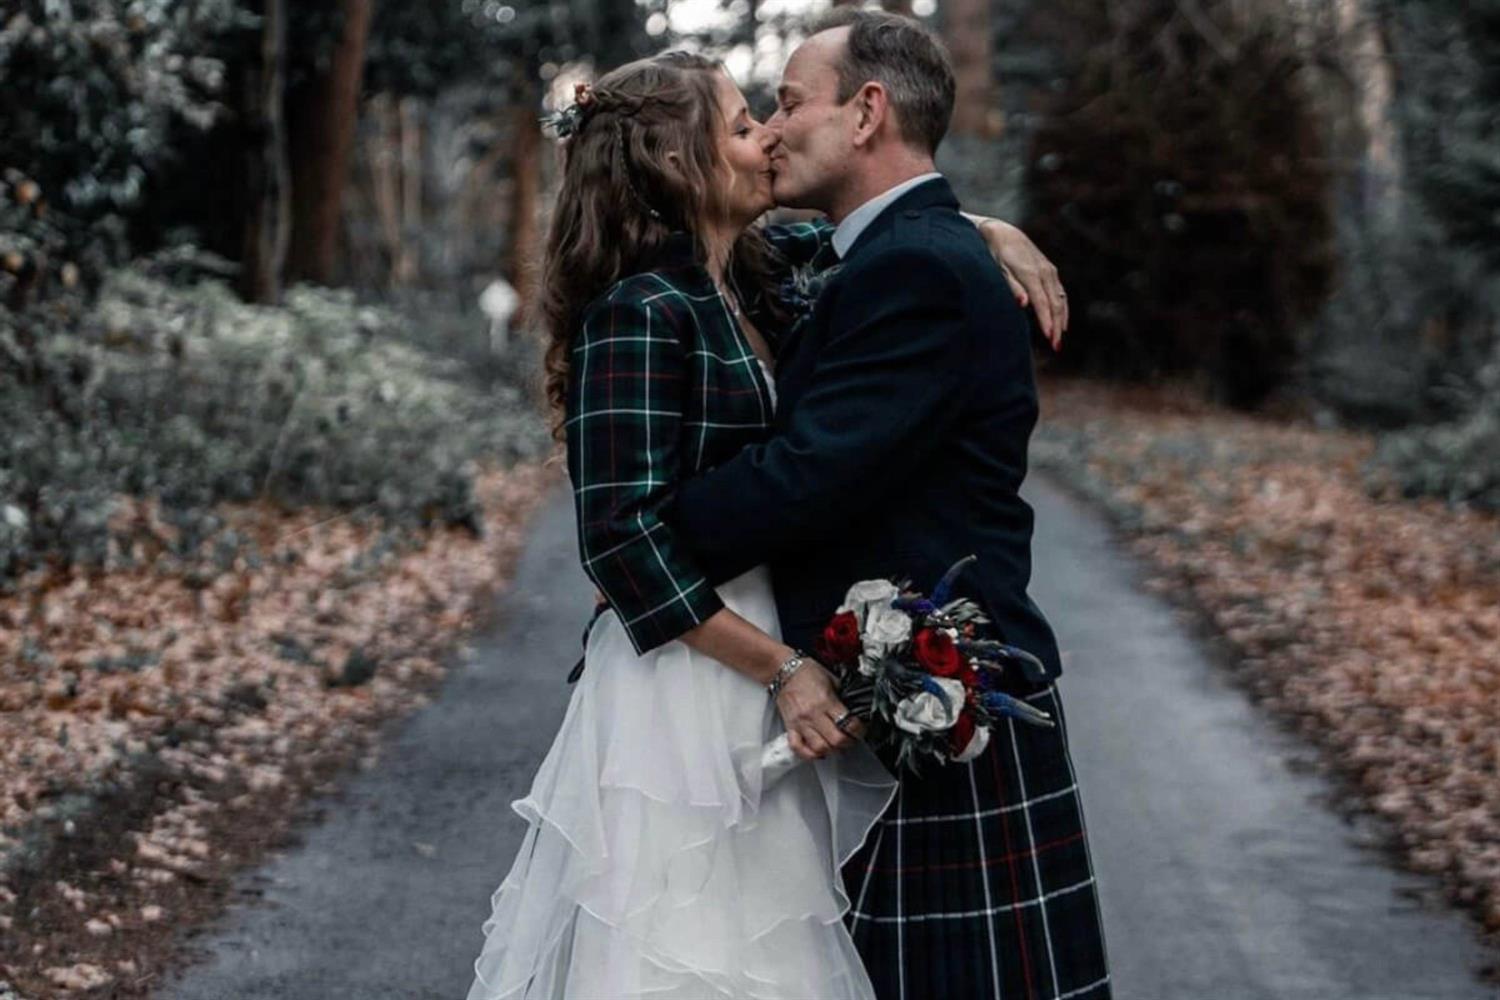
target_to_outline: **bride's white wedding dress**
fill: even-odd
[[[614,612],[605,612],[590,630],[583,669],[556,737],[535,776],[529,793],[511,806],[529,825],[512,868],[492,896],[492,915],[482,924],[486,938],[467,1000],[651,997],[655,999],[873,1000],[875,993],[841,917],[850,905],[839,872],[894,796],[897,782],[864,742],[796,769],[763,791],[759,763],[763,744],[785,730],[762,685],[677,641],[637,657]],[[780,633],[768,571],[759,566],[718,588],[725,605],[774,636]]]

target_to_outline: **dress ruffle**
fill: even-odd
[[[870,1000],[875,994],[842,919],[850,904],[839,873],[895,794],[897,782],[864,743],[792,771],[761,794],[761,746],[784,728],[760,684],[676,641],[637,657],[613,612],[602,615],[590,634],[584,671],[528,795],[511,806],[529,824],[512,868],[495,892],[468,1000],[610,997]],[[727,606],[774,635],[779,632],[767,572],[759,567],[719,588]]]

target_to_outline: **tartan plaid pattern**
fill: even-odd
[[[704,268],[696,263],[690,238],[681,232],[669,241],[652,270],[624,278],[586,309],[571,352],[565,436],[584,569],[619,616],[638,654],[675,639],[723,607],[713,586],[658,513],[673,484],[721,462],[768,435],[773,411],[770,392],[757,358]],[[830,241],[832,227],[823,222],[766,228],[767,237],[792,265],[808,264]]]
[[[809,315],[826,280],[838,269],[839,260],[832,244],[832,236],[836,227],[822,218],[807,222],[767,226],[762,231],[769,243],[781,254],[786,266],[780,280],[775,284],[776,294],[784,308],[793,315],[792,327]],[[752,298],[746,305],[747,312],[775,348],[787,334],[770,316],[760,298]]]
[[[999,1000],[1108,1000],[1112,996],[1094,873],[1055,681],[1022,696],[1057,719],[1057,729],[1044,729],[1006,719],[980,757],[966,764],[933,765],[916,778],[905,778],[889,809],[842,871],[852,905],[845,918],[881,1000],[984,997]]]
[[[764,226],[762,232],[769,243],[795,268],[810,264],[817,258],[821,264],[820,254],[832,253],[832,237],[836,227],[824,217],[804,222]],[[837,261],[835,254],[828,262]]]

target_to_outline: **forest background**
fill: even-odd
[[[365,697],[372,715],[395,710],[403,683],[438,674],[419,641],[470,619],[546,480],[536,473],[552,449],[539,408],[530,308],[557,160],[538,123],[583,80],[639,55],[682,46],[719,55],[764,116],[782,63],[821,0],[440,0],[415,5],[363,0],[9,0],[0,9],[0,722],[0,930],[51,905],[60,857],[56,832],[108,803],[135,803],[115,835],[170,814],[130,777],[168,748],[224,759],[237,791],[277,784],[224,748],[229,722],[253,715],[278,732],[283,705]],[[1251,687],[1302,720],[1378,810],[1396,820],[1406,861],[1443,874],[1491,930],[1499,929],[1500,711],[1500,215],[1500,0],[890,0],[946,39],[959,77],[959,107],[938,161],[970,209],[1016,221],[1060,267],[1073,309],[1063,352],[1037,352],[1049,390],[1036,459],[1100,501],[1252,668]],[[479,305],[500,279],[518,294],[518,313],[499,325]],[[38,982],[88,976],[60,958]],[[12,935],[0,962],[42,942]],[[176,865],[196,863],[174,832]]]

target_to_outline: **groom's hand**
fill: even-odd
[[[808,657],[802,667],[788,679],[777,698],[777,706],[783,719],[793,751],[804,760],[817,759],[854,744],[858,731],[854,723],[845,724],[852,732],[841,731],[834,723],[847,709],[839,699],[833,676],[822,664]]]

